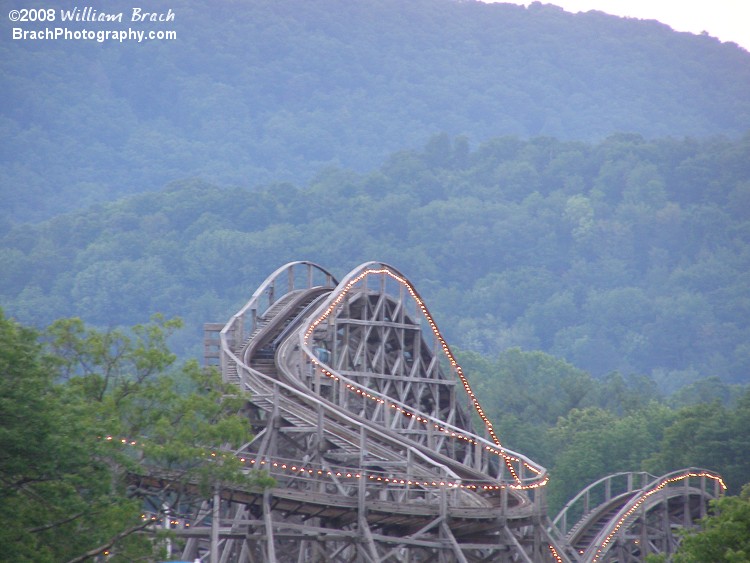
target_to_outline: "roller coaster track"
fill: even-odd
[[[515,562],[643,561],[633,548],[630,559],[612,559],[609,554],[623,552],[623,537],[632,543],[633,529],[642,529],[637,540],[659,543],[644,521],[662,505],[669,515],[683,515],[685,522],[703,514],[709,493],[705,482],[717,483],[718,477],[703,471],[673,481],[683,483],[678,494],[670,481],[655,493],[631,485],[618,495],[609,494],[614,478],[600,495],[596,486],[576,497],[553,523],[547,519],[544,495],[548,471],[524,456],[504,448],[421,297],[407,279],[393,267],[380,263],[364,263],[338,282],[330,272],[311,262],[293,262],[276,270],[256,291],[248,303],[224,325],[207,325],[207,357],[219,365],[224,380],[250,393],[247,413],[256,437],[237,454],[249,468],[264,469],[275,479],[275,486],[264,490],[222,489],[190,517],[191,525],[173,531],[183,542],[182,559],[217,562],[454,562],[486,561]],[[566,527],[577,514],[577,524]]]
[[[642,562],[650,553],[671,554],[675,552],[680,539],[674,530],[690,527],[707,514],[707,500],[718,497],[726,488],[720,476],[714,472],[695,468],[691,468],[673,472],[658,478],[647,473],[620,473],[608,476],[588,486],[569,502],[553,521],[551,531],[572,561],[591,562],[603,561],[623,563]],[[576,523],[568,528],[570,520]]]

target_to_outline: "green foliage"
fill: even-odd
[[[663,26],[591,13],[574,15],[536,1],[530,7],[437,0],[359,2],[264,0],[231,4],[233,26],[226,27],[228,7],[201,0],[179,7],[179,42],[161,44],[157,52],[134,44],[93,51],[83,44],[12,42],[0,45],[0,64],[6,84],[0,128],[12,140],[0,167],[0,305],[27,325],[50,326],[40,344],[36,333],[0,315],[0,545],[12,547],[13,561],[66,561],[112,549],[113,562],[148,557],[154,547],[126,477],[154,470],[203,485],[246,479],[232,456],[212,456],[217,445],[229,450],[248,440],[247,425],[236,414],[245,399],[192,361],[177,366],[167,340],[185,357],[199,355],[201,323],[227,318],[269,272],[290,259],[311,259],[341,273],[376,257],[407,271],[429,304],[448,340],[466,350],[461,357],[504,444],[544,463],[551,471],[550,506],[558,506],[589,481],[614,471],[644,469],[658,473],[693,464],[719,470],[734,491],[750,475],[750,393],[742,393],[750,372],[750,165],[750,135],[729,139],[708,134],[742,135],[750,126],[748,53],[710,38],[676,34]],[[175,333],[180,323],[162,318],[139,325],[156,310],[185,317],[191,331]],[[222,185],[270,184],[247,190],[185,179],[148,194],[157,186],[184,177],[207,177]],[[136,326],[132,329],[93,330],[83,323],[109,327]]]
[[[659,475],[687,467],[701,467],[717,471],[722,475],[731,493],[736,493],[750,474],[750,391],[747,386],[730,389],[712,377],[701,380],[692,387],[702,390],[702,396],[712,398],[711,387],[717,387],[716,393],[726,393],[726,403],[695,400],[690,389],[671,397],[663,397],[656,389],[654,381],[645,376],[623,376],[615,372],[602,379],[597,379],[561,360],[540,352],[527,352],[511,349],[499,355],[496,360],[471,352],[459,352],[458,358],[504,446],[528,456],[544,465],[550,471],[551,479],[547,489],[547,501],[553,514],[581,489],[598,479],[617,472],[644,471]]]
[[[571,14],[551,5],[522,6],[445,0],[383,0],[356,3],[343,0],[257,0],[217,6],[212,0],[194,0],[175,9],[177,41],[163,41],[146,48],[133,41],[97,50],[85,43],[9,41],[0,46],[0,68],[4,81],[0,128],[4,137],[15,141],[4,150],[0,179],[1,216],[7,221],[34,220],[158,187],[177,178],[204,177],[229,185],[254,185],[262,182],[305,181],[328,165],[370,170],[393,151],[423,145],[437,130],[465,137],[461,143],[430,142],[428,167],[438,163],[448,171],[465,165],[467,140],[477,143],[498,135],[547,136],[594,141],[619,130],[655,136],[739,135],[750,127],[748,52],[712,38],[678,33],[657,23],[591,13]],[[664,191],[658,169],[635,163],[609,162],[596,187],[606,194],[626,193],[657,206]],[[511,144],[500,148],[512,157],[494,168],[507,195],[537,190],[546,183],[537,163],[518,159]],[[681,166],[684,191],[696,202],[712,175],[698,157]]]
[[[714,470],[721,474],[728,486],[730,493],[736,494],[750,473],[750,401],[750,390],[745,389],[745,393],[733,408],[725,407],[718,403],[701,403],[675,410],[662,403],[653,402],[630,408],[624,415],[617,415],[616,411],[593,407],[572,410],[553,427],[548,427],[545,434],[549,468],[553,477],[549,487],[550,508],[555,511],[586,485],[606,475],[622,471],[647,471],[657,476],[686,467],[701,467]]]
[[[662,434],[671,423],[674,415],[668,407],[653,403],[622,416],[597,407],[573,410],[548,431],[553,460],[550,468],[553,478],[550,483],[548,496],[551,509],[556,510],[588,484],[600,478],[617,472],[641,470],[643,460],[658,450]]]
[[[247,421],[238,414],[247,399],[224,386],[216,372],[203,370],[194,361],[174,368],[174,355],[166,349],[166,337],[182,323],[157,317],[149,324],[136,326],[131,330],[102,332],[86,328],[79,319],[58,320],[47,329],[40,344],[37,334],[0,316],[0,369],[4,376],[0,382],[0,456],[0,541],[14,561],[81,561],[108,551],[111,561],[132,561],[145,556],[156,558],[160,543],[154,541],[150,518],[143,519],[144,502],[133,487],[133,478],[146,473],[166,476],[170,485],[151,490],[149,494],[158,514],[173,503],[180,483],[199,483],[204,489],[228,482],[262,486],[266,480],[245,475],[238,460],[221,452],[241,446],[250,439]]]
[[[695,466],[718,470],[728,484],[730,492],[737,493],[741,485],[745,483],[750,472],[750,390],[746,389],[733,408],[727,407],[718,402],[700,403],[682,408],[677,411],[672,424],[665,428],[663,436],[652,456],[644,460],[644,468],[653,473],[665,472],[683,467]]]
[[[184,315],[191,330],[172,334],[174,326],[162,320],[161,333],[151,334],[144,328],[89,332],[80,321],[56,322],[49,339],[66,386],[94,404],[86,420],[97,436],[140,433],[153,437],[141,459],[179,470],[183,462],[168,441],[172,418],[143,415],[150,404],[166,411],[189,409],[165,382],[151,388],[152,375],[169,366],[174,356],[147,355],[148,341],[173,344],[182,356],[199,356],[202,322],[226,319],[267,274],[286,261],[306,257],[340,273],[374,257],[401,267],[420,290],[449,342],[465,350],[462,362],[505,446],[536,459],[551,470],[550,507],[557,506],[590,481],[613,471],[649,469],[654,474],[696,464],[720,471],[733,491],[748,479],[748,408],[742,391],[750,370],[747,215],[733,206],[744,199],[750,180],[750,136],[737,140],[648,140],[632,135],[615,135],[597,144],[503,137],[469,150],[462,138],[435,137],[422,152],[406,151],[391,156],[378,171],[363,175],[329,167],[303,188],[280,182],[251,192],[190,180],[169,185],[161,192],[133,197],[49,221],[10,228],[0,241],[10,267],[0,269],[0,301],[13,316],[37,327],[74,314],[99,327],[135,325],[155,310]],[[198,369],[188,363],[173,382],[180,390],[205,388]],[[205,420],[183,419],[204,431],[213,414],[207,409]],[[203,447],[217,438],[189,444],[184,451]],[[139,389],[150,391],[149,400],[135,400]],[[229,438],[241,429],[229,426],[222,430]],[[122,409],[123,417],[111,417],[109,408]],[[68,400],[69,393],[54,392],[57,401]],[[201,480],[199,466],[185,467]],[[75,414],[78,403],[71,399],[68,412]],[[671,409],[657,402],[667,395]]]
[[[543,424],[554,424],[558,418],[578,406],[586,394],[591,383],[591,377],[567,363],[540,352],[523,352],[516,348],[504,352],[498,357],[497,370],[493,375],[492,380],[484,383],[492,386],[488,389],[482,389],[482,396],[488,401],[492,401],[502,413],[512,413],[525,420],[536,420]]]
[[[491,356],[513,347],[546,352],[600,379],[612,373],[650,375],[667,394],[710,375],[727,384],[746,383],[750,370],[750,294],[746,279],[750,242],[747,219],[732,206],[750,181],[750,135],[740,140],[646,140],[637,136],[616,135],[594,145],[543,138],[528,140],[501,137],[468,151],[465,139],[436,136],[422,152],[406,151],[393,155],[379,170],[365,176],[329,167],[303,188],[279,182],[251,192],[194,181],[173,183],[160,192],[134,197],[42,223],[17,226],[0,238],[0,250],[9,267],[0,269],[0,302],[12,316],[39,327],[57,318],[79,316],[94,326],[131,326],[147,319],[153,310],[184,317],[190,331],[173,336],[170,342],[181,356],[199,356],[202,323],[226,318],[266,276],[289,259],[312,259],[341,274],[374,257],[402,268],[424,295],[450,343]],[[697,194],[687,191],[685,169],[699,167],[708,181]]]
[[[712,506],[713,514],[703,520],[700,530],[686,533],[678,550],[672,560],[676,563],[703,563],[709,561],[716,563],[747,563],[750,559],[750,484],[746,484],[740,496],[726,497],[713,501]]]

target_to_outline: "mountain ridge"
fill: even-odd
[[[142,44],[39,43],[2,40],[0,46],[7,103],[0,110],[0,129],[12,142],[0,157],[0,196],[8,203],[1,212],[5,223],[48,218],[59,212],[156,188],[176,179],[198,176],[220,184],[250,187],[274,181],[306,182],[327,165],[364,172],[376,168],[388,155],[400,149],[422,147],[433,134],[465,135],[474,144],[499,136],[514,135],[529,138],[540,135],[591,142],[621,131],[653,137],[726,135],[737,138],[750,128],[750,52],[715,39],[677,32],[658,22],[626,19],[595,12],[571,14],[555,6],[538,3],[528,6],[444,0],[317,0],[260,0],[248,3],[200,0],[176,9],[177,41]],[[125,5],[116,0],[105,4],[112,10]]]
[[[182,316],[193,332],[182,335],[181,352],[199,342],[202,323],[228,318],[252,287],[285,262],[304,259],[320,263],[339,274],[373,258],[397,266],[415,282],[448,339],[458,347],[491,356],[513,347],[542,351],[560,357],[599,378],[613,372],[645,374],[668,386],[693,382],[699,376],[717,376],[727,383],[746,383],[750,364],[749,291],[747,277],[750,261],[750,133],[740,140],[647,140],[641,136],[620,134],[594,144],[540,137],[526,141],[515,137],[495,138],[471,150],[465,137],[436,136],[420,151],[395,152],[377,170],[367,174],[330,168],[303,186],[277,182],[253,190],[219,186],[197,180],[175,182],[160,191],[142,193],[35,224],[21,224],[0,235],[0,304],[9,315],[41,327],[59,317],[78,316],[101,327],[144,323],[153,312]]]

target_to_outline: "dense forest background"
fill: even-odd
[[[199,176],[214,184],[248,187],[284,180],[305,186],[322,167],[332,166],[366,172],[378,167],[394,151],[420,148],[435,134],[464,135],[474,145],[498,136],[549,137],[596,142],[615,132],[635,132],[650,138],[744,134],[750,127],[750,55],[740,47],[708,37],[676,32],[658,22],[619,18],[596,12],[573,14],[537,1],[528,6],[445,0],[196,0],[177,4],[155,0],[148,6],[155,11],[175,10],[175,22],[151,25],[152,29],[177,31],[177,41],[106,43],[67,41],[11,41],[8,21],[0,42],[0,73],[3,78],[0,134],[11,142],[0,152],[0,223],[40,219],[132,193],[157,189],[178,178]],[[99,12],[130,12],[132,6],[120,0],[89,2]],[[56,5],[72,9],[74,0],[60,0]],[[65,23],[75,30],[93,23]]]
[[[70,356],[49,345],[62,335],[78,348],[94,382],[111,362],[101,341],[139,331],[155,312],[184,319],[157,341],[165,367],[178,358],[201,358],[203,322],[226,321],[273,270],[291,260],[314,260],[341,277],[365,260],[390,262],[413,281],[461,362],[505,444],[549,467],[551,511],[592,480],[616,471],[643,470],[658,473],[694,465],[721,471],[734,494],[750,476],[750,52],[707,36],[678,33],[657,22],[618,18],[595,12],[573,14],[536,1],[528,7],[453,0],[197,0],[175,6],[175,24],[178,41],[137,44],[12,41],[4,28],[0,49],[2,83],[0,176],[0,359],[9,376],[0,389],[0,416],[19,411],[14,428],[0,436],[19,457],[0,467],[0,476],[23,480],[41,451],[52,471],[85,473],[85,450],[56,418],[61,412],[75,429],[117,425],[133,414],[108,409],[106,392],[94,409],[80,382],[60,371]],[[166,370],[177,390],[164,396],[164,405],[180,405],[198,368],[188,361],[188,371]],[[132,8],[118,0],[90,4],[110,13]],[[47,507],[28,505],[29,521],[48,518]],[[46,444],[63,444],[74,454],[50,455]],[[9,504],[3,514],[28,506],[22,495]],[[91,502],[74,497],[59,513]],[[33,441],[23,431],[41,427]],[[125,367],[123,383],[137,373]]]
[[[513,347],[540,350],[566,360],[599,378],[612,372],[649,375],[665,392],[714,375],[726,383],[750,382],[750,288],[747,281],[750,252],[750,135],[737,140],[650,140],[622,133],[595,144],[546,138],[497,138],[471,150],[465,138],[434,137],[421,151],[396,152],[376,171],[365,174],[339,169],[322,171],[309,185],[273,184],[255,189],[221,188],[198,180],[175,182],[165,189],[10,229],[0,240],[0,302],[10,315],[42,326],[59,317],[77,315],[98,326],[130,325],[146,320],[153,311],[181,316],[192,329],[177,346],[180,352],[198,355],[202,323],[228,319],[268,274],[289,260],[313,259],[342,276],[358,264],[374,258],[399,266],[420,289],[453,346],[492,355]]]

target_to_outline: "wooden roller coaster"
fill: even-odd
[[[184,560],[209,562],[524,562],[643,561],[646,554],[674,550],[673,527],[690,525],[705,513],[707,500],[720,494],[720,477],[703,470],[688,470],[659,479],[629,474],[600,481],[576,497],[553,522],[547,518],[544,497],[548,471],[531,460],[502,446],[465,376],[416,289],[398,270],[382,263],[364,263],[339,282],[326,269],[309,262],[293,262],[275,271],[258,289],[247,304],[225,324],[206,324],[206,361],[218,366],[224,379],[249,392],[248,418],[256,438],[238,453],[250,468],[263,468],[275,479],[275,486],[264,490],[219,489],[199,509],[176,520],[172,531]]]

